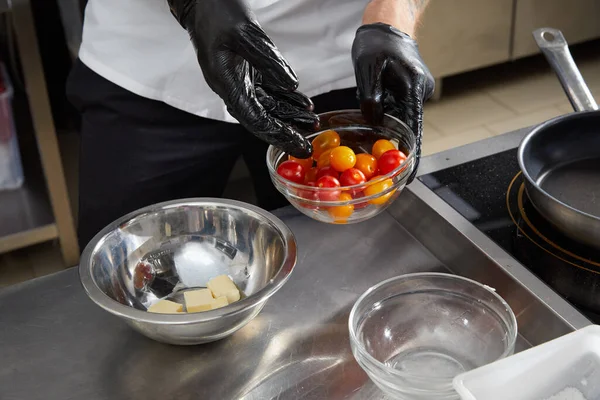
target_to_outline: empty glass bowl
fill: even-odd
[[[453,275],[437,273],[422,273],[399,276],[382,282],[367,290],[355,303],[349,317],[350,340],[353,353],[358,363],[381,390],[394,398],[427,400],[444,399],[460,399],[452,386],[452,380],[456,375],[508,356],[513,353],[517,334],[517,322],[514,314],[506,302],[490,288],[471,280]]]
[[[279,164],[288,159],[287,154],[271,145],[267,152],[267,162],[272,182],[294,207],[306,215],[318,221],[330,223],[354,223],[366,220],[385,210],[397,197],[406,184],[415,167],[416,139],[409,127],[401,121],[386,114],[381,126],[371,126],[367,124],[359,110],[344,110],[320,114],[322,130],[307,137],[312,139],[327,130],[334,130],[339,134],[342,146],[348,146],[357,153],[371,153],[373,145],[379,139],[388,139],[407,155],[406,160],[396,169],[374,181],[370,181],[363,184],[341,188],[322,188],[294,183],[283,178],[276,171]],[[350,193],[353,199],[339,200],[341,193]]]

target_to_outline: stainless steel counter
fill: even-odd
[[[371,285],[390,277],[411,272],[448,271],[473,278],[494,287],[511,305],[518,317],[521,334],[517,349],[537,344],[590,323],[586,319],[419,182],[414,182],[388,212],[362,224],[347,226],[326,225],[312,221],[288,207],[277,213],[296,235],[299,248],[298,265],[288,283],[273,297],[255,320],[231,337],[212,344],[192,347],[175,347],[154,342],[134,332],[123,323],[94,305],[82,291],[75,268],[0,291],[0,400],[70,399],[100,400],[137,399],[219,399],[265,400],[270,399],[383,399],[353,359],[348,342],[347,318],[352,305],[358,296]],[[518,145],[524,130],[423,159],[421,174]]]

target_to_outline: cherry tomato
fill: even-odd
[[[317,177],[318,169],[319,168],[313,167],[306,171],[305,178],[304,180],[305,184],[314,183],[315,183],[318,178]]]
[[[330,155],[332,150],[330,149],[331,150],[327,150],[321,154],[317,160],[317,166],[318,168],[322,168],[326,167],[330,165]]]
[[[327,150],[334,148],[340,145],[341,140],[339,134],[332,130],[327,130],[318,135],[312,142],[313,148],[313,158],[318,160],[319,156]]]
[[[137,265],[134,271],[134,280],[133,278],[135,288],[140,290],[144,288],[147,284],[151,282],[154,276],[152,272],[152,266],[148,263],[144,261],[140,261]]]
[[[303,198],[304,199],[314,201],[318,201],[319,199],[317,192],[315,189],[299,189],[297,193],[299,197]],[[318,209],[318,207],[317,206],[312,204],[306,203],[300,201],[300,206],[309,209]],[[314,182],[310,182],[305,185],[315,188],[316,184]]]
[[[305,171],[301,164],[295,161],[288,160],[283,162],[278,166],[277,171],[279,175],[288,180],[300,184],[304,182],[305,175]]]
[[[324,176],[330,176],[335,178],[338,179],[340,174],[334,169],[330,166],[319,168],[316,176],[316,180]]]
[[[333,219],[335,223],[346,223],[349,216],[351,216],[354,210],[354,206],[351,204],[346,205],[342,205],[330,207],[328,209],[328,213]],[[347,193],[341,193],[339,197],[339,201],[348,201],[352,200],[352,196]]]
[[[319,188],[339,188],[340,186],[338,179],[330,176],[323,176],[317,180],[316,185]],[[318,192],[319,200],[324,201],[337,201],[341,193],[341,190],[323,190]]]
[[[384,139],[380,139],[375,142],[372,149],[372,155],[377,159],[378,159],[387,151],[396,149],[396,147],[388,140]]]
[[[366,178],[364,174],[360,170],[356,168],[350,168],[343,172],[340,177],[339,180],[342,187],[352,186],[361,184],[366,182]]]
[[[364,153],[355,155],[357,159],[355,167],[362,172],[367,180],[371,178],[376,175],[377,171],[377,159],[372,155]]]
[[[346,146],[340,146],[331,150],[330,157],[330,165],[335,169],[340,172],[344,172],[348,169],[353,168],[356,163],[356,156],[353,150]]]
[[[367,202],[364,202],[360,203],[354,204],[355,211],[356,210],[362,209],[368,206],[368,204]],[[365,195],[363,191],[359,191],[352,194],[352,195],[354,199],[359,199],[363,197],[365,197]]]
[[[378,163],[379,173],[382,175],[388,174],[400,166],[406,159],[406,155],[402,151],[398,150],[388,150],[379,158]]]
[[[305,171],[309,171],[308,170],[313,167],[313,159],[314,158],[310,157],[306,159],[302,159],[291,156],[288,156],[288,159],[294,161],[295,161],[302,165]]]
[[[379,176],[372,178],[373,183],[367,186],[364,191],[365,196],[369,196],[376,195],[387,190],[394,185],[392,179],[383,179]],[[388,193],[379,197],[369,200],[369,204],[379,205],[383,204],[388,201],[390,197],[394,194],[395,190],[393,190]]]

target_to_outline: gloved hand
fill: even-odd
[[[297,76],[273,43],[261,28],[244,0],[168,0],[172,13],[189,33],[197,52],[197,57],[205,79],[211,89],[223,99],[231,115],[235,118],[247,129],[261,139],[296,157],[305,158],[309,157],[312,151],[311,143],[297,130],[291,125],[312,130],[318,128],[318,117],[312,112],[313,106],[311,100],[296,90],[298,86]]]
[[[430,98],[434,90],[434,79],[421,58],[416,42],[406,34],[387,24],[376,23],[361,26],[358,30],[352,48],[352,55],[362,113],[369,123],[377,125],[381,123],[385,112],[400,119],[408,125],[417,137],[416,166],[408,182],[412,182],[417,172],[421,153],[422,133],[423,103]]]

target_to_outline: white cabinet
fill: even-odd
[[[532,37],[531,32],[536,29],[543,27],[552,27],[562,31],[569,44],[573,44],[600,37],[600,0],[516,0],[514,31],[514,46],[511,58],[515,59],[537,53],[538,49]]]
[[[418,40],[422,55],[435,77],[439,78],[520,58],[537,53],[538,49],[532,37],[532,31],[542,27],[551,27],[561,29],[571,45],[600,37],[600,0],[431,0],[418,31]]]
[[[418,31],[418,39],[421,52],[424,59],[435,77],[442,77],[510,60],[510,46],[513,11],[513,0],[431,0]]]

